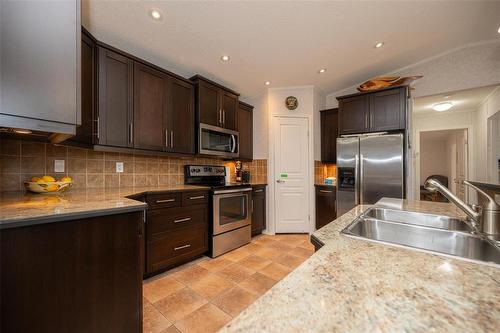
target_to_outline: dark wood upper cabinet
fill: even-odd
[[[237,130],[238,103],[238,96],[232,93],[225,91],[221,91],[222,103],[222,127],[232,130]]]
[[[69,141],[81,142],[87,144],[93,144],[97,137],[97,116],[95,104],[96,72],[96,49],[95,40],[90,36],[86,30],[82,28],[81,57],[81,125],[76,128],[76,135],[70,138]]]
[[[216,86],[204,81],[200,81],[198,85],[197,97],[198,105],[197,103],[199,117],[199,121],[202,123],[211,125],[216,126],[222,126],[222,119],[220,104],[219,88]]]
[[[238,110],[239,94],[231,90],[201,76],[197,75],[190,79],[196,84],[196,104],[197,120],[201,123],[226,128],[232,130],[237,130],[238,120]]]
[[[99,84],[98,97],[98,108],[99,112],[97,120],[99,129],[97,135],[98,144],[121,147],[133,147],[133,60],[120,54],[103,47],[98,47],[98,54],[99,59],[98,68],[98,80]]]
[[[340,134],[354,134],[370,132],[401,130],[406,128],[406,101],[408,97],[408,86],[392,87],[374,92],[364,93],[338,97],[339,103],[339,130]]]
[[[237,117],[238,121],[239,141],[239,159],[244,160],[253,160],[253,106],[247,104],[239,101],[238,113]]]
[[[168,80],[165,74],[148,66],[135,62],[134,67],[134,148],[154,150],[166,150],[167,122],[167,88]]]
[[[406,99],[405,89],[397,89],[377,92],[370,94],[370,127],[371,131],[380,131],[400,129],[405,129],[406,113],[405,111]]]
[[[338,136],[338,108],[331,109],[320,111],[321,142],[321,163],[336,163],[336,143]]]
[[[343,99],[339,101],[339,124],[340,134],[350,134],[361,133],[369,131],[369,97],[365,95]]]
[[[194,89],[193,84],[171,77],[169,81],[169,99],[168,110],[167,129],[170,133],[168,139],[169,144],[167,150],[171,152],[179,153],[194,154],[195,150],[195,131],[194,102]]]

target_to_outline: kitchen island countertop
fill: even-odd
[[[276,285],[225,327],[221,332],[430,332],[496,332],[500,326],[500,289],[499,268],[389,245],[360,240],[341,235],[340,231],[370,206],[357,206],[346,214],[313,233],[314,238],[325,244],[322,248]],[[436,203],[390,199],[383,199],[376,204],[402,209],[462,217],[461,212],[450,203]]]
[[[146,203],[130,198],[150,193],[156,194],[179,191],[209,190],[208,186],[172,185],[170,186],[130,187],[106,189],[73,189],[60,194],[37,194],[24,191],[6,192],[0,192],[0,229],[46,223],[56,222],[74,219],[144,210],[146,207]]]

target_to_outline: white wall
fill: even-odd
[[[268,90],[259,95],[248,99],[247,103],[248,103],[254,106],[253,115],[253,155],[254,159],[268,159],[268,147],[269,143],[268,130],[269,125],[268,124],[269,117],[268,110]]]
[[[422,139],[420,145],[420,158],[421,162],[420,175],[420,185],[423,185],[427,177],[431,175],[442,175],[448,177],[450,182],[450,167],[447,140],[442,140]]]
[[[421,167],[420,158],[421,160],[420,133],[422,132],[439,130],[460,129],[468,129],[468,144],[469,148],[468,165],[468,178],[474,178],[474,171],[476,166],[474,162],[474,157],[476,152],[475,135],[476,130],[474,125],[477,112],[475,110],[465,111],[457,111],[438,113],[413,114],[412,127],[413,131],[412,138],[412,152],[411,161],[413,172],[411,176],[409,195],[410,199],[419,199],[419,186],[422,184],[420,167]]]
[[[491,147],[488,146],[488,133],[492,134],[493,130],[497,135],[498,126],[492,126],[493,116],[500,111],[500,86],[486,98],[480,106],[474,117],[474,124],[477,129],[475,138],[476,142],[476,159],[475,180],[482,181],[488,181],[497,182],[497,175],[493,175],[491,171],[496,163],[496,161],[500,156],[496,156],[497,152],[493,152]],[[488,126],[488,119],[490,119],[490,126]]]
[[[423,75],[424,77],[413,84],[415,90],[411,92],[413,97],[418,97],[484,86],[492,85],[500,83],[500,40],[496,40],[475,44],[465,46],[411,65],[401,69],[396,70],[390,73],[380,73],[380,75],[393,75],[398,76]],[[356,92],[356,87],[358,84],[336,92],[330,93],[326,96],[326,107],[329,108],[339,106],[335,97]]]

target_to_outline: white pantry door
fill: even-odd
[[[274,146],[275,210],[276,233],[300,233],[309,232],[309,190],[308,186],[309,168],[308,118],[274,117],[273,122]]]

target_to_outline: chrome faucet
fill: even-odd
[[[486,200],[479,205],[470,206],[464,202],[450,191],[438,181],[434,179],[428,179],[424,186],[429,191],[434,192],[438,191],[450,201],[460,208],[473,222],[473,226],[482,234],[489,238],[497,241],[500,240],[500,205],[488,194],[481,189],[467,181],[463,181],[464,184],[476,190]]]

